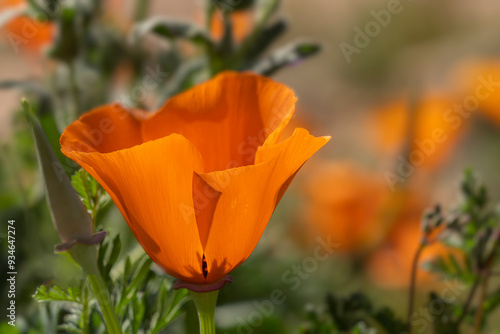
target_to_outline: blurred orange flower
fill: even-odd
[[[52,23],[37,21],[28,16],[20,13],[29,6],[25,0],[2,0],[0,3],[0,11],[10,11],[9,15],[13,16],[2,29],[7,40],[17,53],[19,49],[31,52],[40,52],[42,48],[48,44],[53,40],[54,30],[54,26]]]
[[[267,78],[256,75],[224,72],[213,79],[167,101],[161,109],[149,117],[143,112],[126,110],[118,105],[103,106],[83,116],[68,127],[60,138],[63,153],[77,162],[98,180],[111,196],[138,240],[152,259],[170,274],[189,284],[217,284],[229,273],[245,261],[258,242],[276,206],[297,171],[317,150],[327,143],[329,137],[312,137],[305,129],[296,129],[293,136],[278,144],[278,139],[293,114],[296,99],[292,90]]]
[[[389,155],[405,154],[405,158],[416,167],[433,168],[444,162],[455,146],[464,130],[464,125],[458,126],[450,117],[455,100],[444,95],[430,94],[417,103],[413,111],[407,98],[400,98],[374,111],[374,118],[370,118],[371,126],[374,130],[375,142],[379,149]]]
[[[365,170],[353,163],[341,162],[329,162],[317,167],[311,174],[305,186],[305,190],[307,197],[307,202],[305,210],[305,221],[314,225],[322,235],[331,235],[333,239],[340,244],[340,251],[355,253],[366,251],[379,242],[384,235],[384,228],[381,219],[389,197],[389,188],[385,183],[382,174],[378,175]]]
[[[460,64],[454,73],[455,75],[454,82],[459,84],[458,88],[464,97],[464,102],[468,101],[465,112],[467,118],[476,113],[481,113],[499,125],[500,125],[500,59],[488,59],[469,61]]]
[[[392,288],[406,288],[410,283],[413,260],[419,246],[422,235],[420,221],[420,217],[416,217],[412,220],[400,221],[393,229],[383,246],[371,256],[367,268],[369,274],[377,285]],[[435,279],[435,275],[428,271],[421,269],[422,265],[440,256],[445,256],[451,253],[455,254],[460,258],[461,255],[458,250],[452,249],[439,242],[434,242],[424,248],[420,256],[419,265],[419,269],[416,275],[416,282],[420,284],[430,283]]]

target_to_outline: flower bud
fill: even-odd
[[[62,252],[70,250],[76,243],[80,243],[89,245],[99,243],[104,237],[106,232],[93,233],[92,221],[90,216],[71,184],[60,163],[52,149],[46,136],[37,118],[27,100],[23,99],[22,104],[24,112],[32,130],[37,149],[37,153],[45,184],[47,199],[53,223],[58,234],[63,243],[55,246],[55,252]]]

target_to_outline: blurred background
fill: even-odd
[[[272,50],[297,40],[319,44],[321,51],[314,56],[290,62],[291,66],[270,73],[272,78],[292,88],[299,99],[291,127],[305,127],[314,135],[332,135],[330,143],[305,165],[276,210],[261,241],[249,260],[233,273],[234,282],[220,291],[217,324],[222,333],[294,333],[308,328],[310,322],[320,322],[328,308],[327,294],[344,297],[359,290],[372,300],[374,307],[390,306],[399,317],[405,317],[412,261],[421,237],[421,218],[426,209],[439,203],[445,211],[453,208],[461,202],[460,185],[465,169],[470,168],[488,188],[492,206],[500,200],[500,43],[498,37],[500,5],[497,1],[366,0],[360,1],[284,0],[269,22],[285,19],[288,29],[261,56],[272,55]],[[123,100],[147,66],[157,65],[174,76],[181,62],[171,51],[175,50],[185,59],[195,58],[198,50],[187,42],[170,43],[150,35],[141,40],[138,52],[132,33],[139,6],[132,0],[102,0],[100,26],[96,27],[94,50],[106,48],[105,55],[89,49],[86,62],[68,65],[71,54],[61,47],[54,52],[53,43],[62,33],[49,24],[40,28],[28,42],[17,44],[7,35],[14,28],[5,13],[0,19],[3,25],[0,55],[0,142],[2,148],[0,191],[2,227],[8,217],[18,217],[20,224],[18,228],[20,312],[28,315],[34,307],[30,297],[38,286],[50,280],[64,281],[72,278],[65,261],[51,252],[57,241],[43,197],[43,185],[38,172],[35,153],[26,122],[19,113],[21,97],[45,87],[61,99],[50,102],[52,108],[65,110],[68,86],[93,88],[72,113],[57,116],[54,126],[60,132],[78,115],[100,104]],[[143,17],[165,16],[203,26],[205,18],[204,2],[200,0],[172,1],[152,0]],[[120,233],[124,250],[133,250],[136,244],[117,208],[111,207],[106,213],[103,225],[114,235]],[[441,291],[449,283],[422,269],[416,276],[416,306],[425,304],[430,290]],[[250,9],[231,12],[234,38],[238,44],[256,28],[256,13]],[[460,258],[460,251],[440,243],[425,248],[420,264],[442,255],[455,254]],[[153,111],[168,94],[146,93],[133,103]],[[187,305],[187,313],[173,323],[172,332],[178,332],[193,316],[193,307]],[[214,39],[222,38],[223,26],[220,15],[215,14],[210,30]],[[276,289],[283,292],[283,303],[273,303],[272,310],[261,310]],[[325,243],[336,244],[328,258],[315,257],[315,249]],[[23,5],[22,1],[2,0],[1,10]],[[500,324],[492,315],[484,332],[492,333]],[[466,294],[458,288],[457,299],[466,299]],[[181,91],[170,86],[165,88],[169,92]],[[490,284],[493,288],[499,281],[493,277]],[[422,332],[430,332],[431,327],[422,326]]]

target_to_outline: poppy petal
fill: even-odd
[[[157,113],[144,123],[143,134],[145,140],[157,139],[173,133],[181,134],[191,141],[203,156],[206,172],[216,171],[253,164],[257,149],[276,128],[281,127],[284,119],[289,119],[293,113],[296,98],[292,90],[281,84],[264,77],[249,73],[224,72],[208,82],[199,85],[170,99]]]
[[[297,129],[291,137],[281,143],[259,148],[256,157],[256,165],[241,167],[228,170],[199,174],[210,186],[221,193],[212,224],[205,251],[208,272],[207,281],[213,281],[219,279],[237,267],[247,259],[257,244],[274,210],[280,195],[280,191],[289,178],[318,150],[328,142],[329,137],[312,137],[305,129]]]
[[[194,172],[202,169],[202,159],[194,146],[182,135],[175,134],[126,149],[103,154],[96,152],[90,153],[67,151],[63,146],[63,152],[81,165],[100,182],[116,203],[136,237],[151,258],[171,275],[193,283],[205,283],[202,268],[203,249],[200,240],[193,203],[192,189]]]
[[[83,115],[77,120],[68,126],[61,137],[61,146],[68,150],[82,152],[95,152],[106,153],[131,147],[142,143],[141,132],[141,122],[146,118],[149,113],[138,110],[128,110],[116,103],[110,105],[106,105],[93,110]]]

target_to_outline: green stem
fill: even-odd
[[[464,320],[467,315],[468,312],[474,296],[479,285],[480,280],[478,276],[474,281],[473,285],[468,295],[463,307],[460,315],[455,322],[455,325],[458,327],[463,320]]]
[[[242,61],[249,50],[254,44],[257,39],[261,34],[264,29],[267,22],[271,16],[274,12],[279,2],[274,0],[270,0],[264,9],[262,9],[262,14],[258,19],[257,23],[252,32],[243,42],[239,49],[234,56],[233,62],[237,63]]]
[[[474,321],[474,332],[475,334],[479,334],[481,330],[483,317],[484,313],[484,303],[486,296],[489,277],[490,271],[491,266],[488,266],[484,275],[482,285],[481,283],[481,288],[480,295]]]
[[[87,286],[83,286],[83,308],[81,316],[82,326],[82,334],[89,334],[89,317],[88,296],[89,292]]]
[[[419,259],[422,252],[425,247],[425,242],[422,242],[419,246],[418,250],[417,250],[413,259],[411,274],[411,281],[409,289],[408,310],[407,327],[407,331],[411,334],[412,331],[411,318],[413,311],[414,301],[415,297],[416,283],[416,278],[418,266]]]
[[[215,334],[215,310],[218,293],[218,290],[214,291],[201,293],[192,291],[190,291],[194,302],[196,306],[198,314],[200,327],[200,334]]]
[[[108,290],[103,281],[100,275],[96,274],[89,274],[88,277],[93,293],[97,300],[101,310],[107,329],[109,334],[121,334],[122,332],[121,326],[119,321],[113,309]]]
[[[75,62],[73,62],[69,65],[70,87],[71,94],[73,101],[74,105],[74,109],[75,115],[74,119],[78,118],[80,116],[82,108],[81,101],[82,103],[80,92],[80,90],[78,86],[76,68]]]
[[[206,0],[205,19],[205,26],[206,32],[210,34],[211,28],[212,19],[215,8],[213,4],[212,0]]]
[[[139,22],[145,19],[149,10],[150,0],[138,0],[136,1],[135,14],[135,21],[138,22]]]

